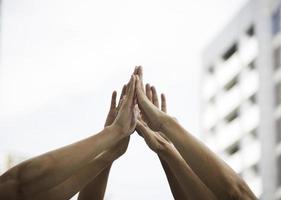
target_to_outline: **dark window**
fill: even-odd
[[[256,69],[256,64],[254,59],[249,65],[249,69],[252,70]]]
[[[257,129],[253,129],[250,133],[252,137],[257,138],[258,136],[258,134]]]
[[[253,37],[255,34],[255,30],[254,25],[251,25],[247,31],[248,32],[246,32],[248,36]]]
[[[281,142],[281,118],[278,118],[276,121],[276,137],[277,143]]]
[[[251,168],[255,174],[259,174],[259,168],[258,164],[256,164],[251,167]]]
[[[211,97],[209,101],[211,104],[215,104],[215,100],[216,102],[215,97],[214,95],[213,97]]]
[[[212,66],[208,67],[208,71],[211,75],[212,74],[215,72],[214,67],[215,66]]]
[[[252,104],[256,104],[257,102],[256,94],[253,94],[252,97],[251,95],[249,99]]]
[[[229,155],[233,155],[234,154],[240,150],[240,147],[238,142],[235,143],[226,149],[226,151]]]
[[[275,35],[279,33],[280,31],[280,8],[279,8],[273,13],[272,18],[272,31],[273,35]]]
[[[274,68],[277,69],[280,67],[281,63],[281,48],[280,47],[276,47],[278,48],[274,49],[273,56],[274,56],[273,60],[274,64]]]
[[[278,167],[277,165],[277,167],[278,171],[277,169],[278,173],[277,171],[278,175],[277,178],[278,176],[278,186],[281,186],[281,169],[280,171],[281,167],[281,157],[279,154],[277,162]]]
[[[238,84],[238,76],[235,76],[232,80],[227,83],[224,88],[226,90],[224,91],[228,91],[231,90],[234,86]]]
[[[236,109],[234,110],[229,114],[226,116],[225,120],[229,123],[233,121],[239,117],[239,111],[240,110]]]
[[[275,98],[276,106],[279,106],[281,103],[281,82],[278,82],[275,86]]]
[[[228,60],[231,56],[237,52],[237,44],[236,43],[234,44],[224,53],[223,58],[224,60]]]
[[[212,127],[209,132],[210,133],[213,135],[217,134],[216,133],[216,127]]]

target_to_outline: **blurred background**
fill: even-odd
[[[260,198],[268,200],[281,199],[281,68],[281,17],[281,0],[173,0],[137,1],[133,0],[107,1],[84,0],[79,2],[72,0],[0,0],[0,135],[0,174],[16,164],[26,159],[90,136],[102,129],[109,107],[112,90],[120,91],[123,84],[127,82],[136,65],[142,65],[144,69],[144,81],[156,86],[158,91],[166,93],[168,104],[168,112],[175,117],[192,133],[203,141],[241,175]],[[131,138],[127,153],[115,162],[111,171],[105,199],[173,199],[168,184],[158,158],[145,144],[142,138],[135,133]]]

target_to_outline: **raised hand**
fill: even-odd
[[[112,124],[117,131],[125,137],[130,135],[130,134],[134,132],[137,122],[137,113],[135,97],[135,92],[136,76],[132,75],[127,87],[127,91],[122,100],[119,111],[113,123]]]
[[[115,120],[124,99],[127,93],[127,85],[124,85],[122,89],[122,90],[118,104],[116,104],[116,102],[117,92],[115,91],[112,93],[110,109],[107,116],[105,124],[105,128],[106,126],[110,126],[114,121]],[[127,149],[129,143],[130,137],[126,137],[119,142],[113,147],[104,153],[112,155],[112,160],[114,160],[116,159],[125,153]]]
[[[158,100],[153,98],[158,96],[156,95],[152,96],[153,90],[155,93],[155,89],[153,86],[152,89],[148,83],[146,86],[146,91],[145,93],[143,84],[142,75],[142,69],[143,68],[139,67],[135,70],[135,74],[137,74],[136,79],[137,77],[136,90],[138,105],[141,111],[141,113],[147,124],[153,131],[159,131],[161,127],[164,120],[163,119],[166,115],[164,111],[162,109],[162,111],[158,108],[159,104]],[[166,97],[162,95],[162,99]]]
[[[139,134],[140,135],[144,138],[147,144],[154,152],[159,153],[163,148],[164,150],[165,146],[170,144],[170,141],[160,132],[156,132],[150,129],[146,122],[144,115],[140,115],[137,124],[136,129]],[[148,84],[146,86],[146,93],[147,97],[153,104],[155,106],[159,109],[159,103],[156,89]],[[167,111],[166,106],[166,99],[164,94],[161,94],[161,109],[164,113],[165,112]]]

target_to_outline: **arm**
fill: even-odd
[[[182,156],[192,169],[200,178],[213,192],[219,199],[239,199],[243,197],[243,199],[256,199],[256,198],[245,182],[224,162],[219,158],[202,143],[194,137],[187,131],[175,120],[160,110],[151,103],[142,90],[143,86],[141,79],[137,77],[137,94],[138,104],[143,114],[148,121],[148,126],[155,131],[161,131],[171,140]]]
[[[103,199],[104,197],[108,179],[110,170],[112,165],[112,161],[108,166],[104,168],[102,172],[95,177],[89,184],[80,191],[78,200],[98,199]],[[126,85],[124,85],[121,93],[119,101],[118,106],[116,106],[116,99],[117,93],[113,92],[111,100],[111,104],[109,112],[105,123],[105,127],[111,125],[115,119],[117,114],[123,98],[126,94]],[[120,156],[126,151],[128,144],[128,140],[124,140],[120,145],[120,146],[124,146],[125,149]]]
[[[192,199],[205,200],[209,199],[211,200],[215,200],[216,198],[212,192],[202,182],[198,177],[191,169],[188,165],[173,146],[157,132],[154,132],[146,125],[143,122],[139,121],[137,126],[139,127],[144,138],[147,144],[154,152],[158,154],[158,156],[166,162],[173,175],[174,175],[181,192],[181,196],[177,195],[177,199]]]
[[[179,183],[171,170],[168,165],[167,162],[158,155],[160,161],[163,168],[170,187],[171,191],[173,195],[174,199],[182,199],[184,196],[184,192],[181,187]],[[145,91],[146,89],[146,95],[149,100],[158,108],[159,108],[159,104],[158,97],[156,90],[154,87],[150,87],[150,85],[146,85]],[[164,94],[161,94],[161,110],[166,113],[167,112],[166,99]],[[140,68],[136,68],[134,73],[135,75],[139,75],[142,80],[142,74]],[[137,125],[136,130],[139,134],[140,135],[142,136],[140,125]],[[139,120],[141,121],[145,121],[145,120],[144,116],[140,115],[139,116]],[[169,142],[171,142],[167,140],[167,138],[164,138]]]
[[[85,166],[99,154],[117,144],[121,139],[126,137],[134,131],[136,124],[136,117],[133,109],[134,105],[135,85],[135,78],[133,75],[129,83],[128,94],[121,106],[118,114],[114,122],[111,126],[107,127],[99,133],[88,138],[67,146],[47,153],[24,162],[16,166],[8,171],[0,177],[0,191],[2,192],[2,196],[16,195],[20,199],[28,199],[41,192],[49,190],[67,179],[80,169]],[[7,187],[7,184],[12,189],[4,191],[2,189]]]
[[[38,200],[47,200],[51,199],[64,200],[69,199],[72,197],[89,183],[103,172],[111,163],[125,152],[126,146],[120,144],[125,142],[122,141],[126,139],[125,143],[128,143],[128,139],[126,138],[119,142],[115,147],[110,149],[110,150],[103,153],[98,156],[92,161],[69,178],[65,181],[61,183],[47,191],[43,191],[34,197],[32,197]],[[96,192],[94,198],[95,199],[102,199]]]

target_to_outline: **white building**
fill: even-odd
[[[256,195],[262,199],[269,200],[281,200],[281,77],[281,0],[251,0],[241,10],[237,15],[213,41],[204,51],[203,60],[204,69],[202,79],[202,138],[206,141],[210,148],[219,153],[226,162],[238,173],[245,179]]]

